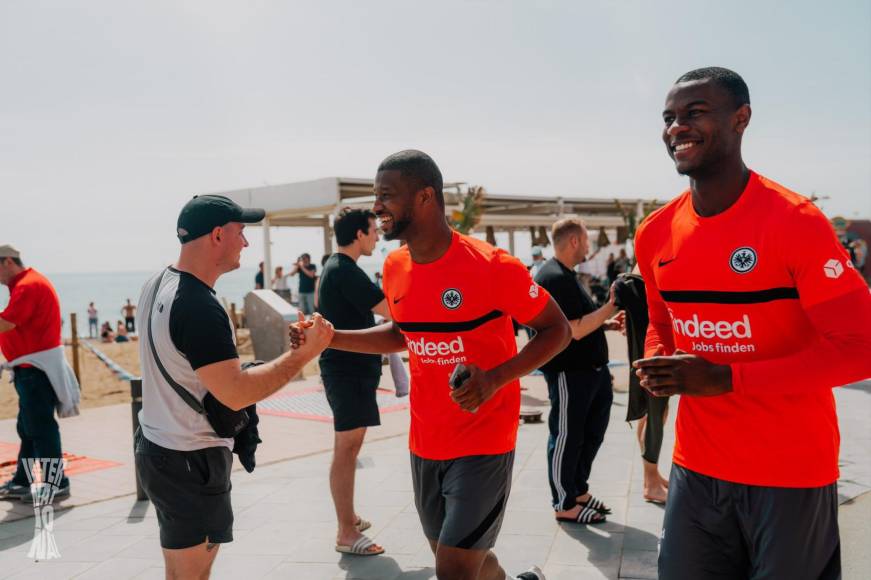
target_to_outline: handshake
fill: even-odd
[[[304,314],[300,311],[298,321],[290,324],[289,331],[292,350],[307,358],[314,358],[330,345],[335,331],[333,325],[319,314],[314,314],[310,320],[306,320]]]

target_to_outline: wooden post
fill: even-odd
[[[231,302],[230,307],[230,314],[234,332],[234,336],[238,344],[238,338],[237,333],[239,326],[236,308],[236,304],[233,302]]]
[[[71,319],[72,352],[73,362],[73,369],[81,390],[81,383],[79,359],[79,346],[77,330],[77,317],[76,313],[71,313],[70,317]]]

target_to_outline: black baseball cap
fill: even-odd
[[[265,210],[258,208],[244,208],[225,196],[209,194],[194,196],[182,209],[177,220],[177,235],[182,244],[186,243],[209,233],[216,227],[221,227],[231,222],[250,223],[257,223],[263,220],[265,216]]]

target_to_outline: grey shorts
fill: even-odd
[[[443,545],[465,549],[489,549],[493,547],[501,527],[510,490],[514,455],[512,451],[506,454],[471,456],[448,460],[429,460],[411,454],[411,466],[416,508],[426,537]]]
[[[837,520],[838,510],[836,483],[815,488],[780,488],[745,485],[712,478],[674,464],[671,471],[668,499],[665,510],[658,565],[660,580],[724,580],[791,579],[835,580],[841,578],[840,540]]]

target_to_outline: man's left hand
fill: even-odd
[[[612,331],[618,331],[625,335],[626,331],[625,322],[625,311],[620,311],[617,315],[605,321],[603,325],[604,329]]]
[[[460,388],[452,390],[451,397],[462,409],[470,412],[474,412],[485,402],[491,398],[498,388],[499,385],[495,385],[487,372],[474,365],[470,364],[465,366],[470,373],[469,377]]]
[[[698,356],[689,354],[677,349],[673,356],[657,356],[638,360],[633,364],[637,376],[641,379],[640,385],[656,396],[668,396],[677,394],[695,396],[714,396],[732,392],[731,366],[714,364]]]

